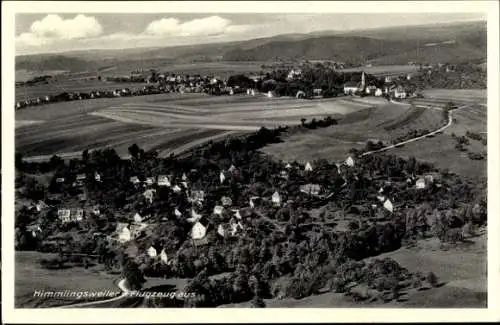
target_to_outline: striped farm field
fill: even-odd
[[[316,159],[323,158],[336,160],[345,158],[351,148],[364,148],[368,140],[375,141],[380,140],[387,143],[411,130],[423,129],[434,130],[442,125],[441,111],[428,108],[418,108],[408,105],[389,103],[385,102],[366,110],[359,111],[346,115],[335,127],[317,130],[306,134],[291,135],[282,143],[273,144],[267,147],[263,151],[280,159],[304,161],[311,159],[311,154]]]
[[[278,126],[299,124],[301,119],[323,118],[329,116],[339,119],[346,115],[373,107],[375,103],[365,100],[340,98],[309,101],[292,98],[275,98],[240,96],[211,96],[200,94],[163,94],[150,96],[119,98],[110,98],[59,103],[28,108],[16,112],[16,150],[25,156],[34,160],[44,159],[54,154],[69,158],[79,156],[83,150],[112,147],[122,156],[127,156],[129,146],[134,143],[147,150],[153,149],[158,151],[161,157],[187,150],[211,140],[216,140],[232,135],[237,135],[255,131],[262,127],[273,128]]]

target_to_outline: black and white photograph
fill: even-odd
[[[443,308],[443,319],[454,309],[491,311],[498,267],[490,258],[489,233],[498,234],[491,198],[498,197],[498,93],[489,82],[498,87],[498,30],[498,1],[461,2],[457,7],[443,4],[442,10],[403,10],[405,2],[316,2],[309,11],[307,2],[275,2],[267,12],[265,2],[248,2],[238,10],[238,2],[176,3],[185,10],[172,10],[174,2],[107,2],[86,4],[47,2],[10,11],[12,25],[8,69],[12,77],[1,93],[12,93],[2,103],[3,140],[3,285],[9,287],[9,296],[2,294],[2,305],[23,314],[44,310],[56,311],[99,308],[107,312],[123,308],[245,308],[256,317],[261,313],[249,308],[282,309],[322,308],[340,310],[344,308],[383,309]],[[425,1],[421,8],[431,8],[432,1]]]

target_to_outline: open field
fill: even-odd
[[[336,126],[330,128],[315,130],[306,134],[294,135],[287,137],[285,143],[273,144],[264,149],[264,152],[286,160],[295,160],[302,161],[323,158],[330,160],[341,160],[345,158],[351,148],[363,148],[368,140],[376,141],[380,140],[387,142],[413,129],[425,129],[433,130],[442,125],[440,110],[413,108],[407,105],[382,102],[374,108],[349,114]]]
[[[373,105],[369,100],[363,101],[347,99],[336,99],[312,101],[283,98],[252,97],[242,96],[224,96],[216,97],[199,94],[163,94],[165,95],[91,100],[40,106],[19,111],[16,115],[16,150],[29,157],[34,156],[71,153],[77,156],[85,149],[112,147],[121,155],[126,155],[130,144],[137,143],[141,148],[158,150],[162,157],[176,152],[180,149],[185,150],[209,140],[215,140],[228,135],[254,131],[263,126],[272,128],[283,125],[298,125],[301,118],[323,118],[327,116],[338,118],[349,113],[365,109]]]
[[[380,65],[378,66],[366,67],[358,68],[360,67],[354,68],[343,69],[342,71],[347,72],[354,72],[362,70],[369,74],[376,75],[388,75],[408,73],[412,73],[418,71],[418,66],[408,65]]]

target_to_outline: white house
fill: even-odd
[[[153,258],[157,257],[157,252],[155,248],[151,246],[151,247],[148,248],[147,253],[149,257]]]
[[[281,198],[280,194],[276,191],[277,192],[273,192],[275,193],[273,194],[271,199],[274,206],[281,206]]]
[[[226,233],[225,227],[221,224],[220,224],[217,229],[217,232],[220,236],[225,237]]]
[[[424,189],[426,188],[426,184],[425,179],[421,178],[417,180],[415,186],[418,189]]]
[[[227,207],[232,205],[233,203],[231,198],[226,196],[222,197],[221,200],[222,206]]]
[[[131,240],[131,233],[127,225],[125,224],[118,224],[117,228],[118,232],[118,239],[122,244]],[[118,229],[119,227],[119,231]]]
[[[220,183],[223,184],[226,178],[223,171],[221,171],[220,174]]]
[[[291,169],[292,167],[290,163],[287,163],[285,167],[287,169]]]
[[[143,194],[147,201],[148,199],[149,203],[152,203],[154,196],[156,192],[157,191],[153,189],[150,189],[146,190]]]
[[[392,203],[388,198],[384,203],[383,205],[385,209],[391,212],[392,214],[393,210],[393,205]]]
[[[65,178],[61,177],[60,177],[56,179],[56,183],[64,183],[65,182]]]
[[[165,249],[162,249],[161,253],[160,254],[160,259],[163,264],[167,264],[168,262],[168,257],[165,251]]]
[[[228,170],[231,174],[232,173],[236,171],[236,167],[233,165],[232,164]]]
[[[316,184],[308,184],[304,185],[301,185],[300,188],[300,192],[301,192],[308,195],[314,195],[316,196],[320,194],[321,189],[320,185]]]
[[[407,96],[408,95],[406,91],[403,86],[398,86],[394,91],[394,97],[400,99],[405,99]]]
[[[101,182],[101,177],[99,173],[95,173],[95,176],[94,174],[95,181],[100,182]]]
[[[360,90],[360,84],[359,82],[349,81],[344,84],[344,95],[353,94]]]
[[[191,200],[195,202],[202,203],[204,200],[204,191],[200,190],[201,191],[192,191]]]
[[[174,210],[174,215],[177,217],[181,217],[182,215],[182,214],[176,207]]]
[[[173,188],[174,193],[178,193],[182,191],[182,189],[177,185],[176,184]]]
[[[193,209],[191,209],[191,217],[187,219],[189,221],[187,222],[193,223],[198,222],[202,217],[203,216],[199,214]]]
[[[355,163],[353,158],[350,156],[345,160],[345,164],[350,167],[353,167]]]
[[[170,187],[171,185],[170,181],[168,177],[169,176],[163,175],[159,175],[158,178],[158,185],[161,186],[165,186]]]
[[[285,170],[280,171],[280,175],[279,173],[280,178],[284,179],[288,179],[289,177],[289,175],[287,171]]]
[[[183,173],[181,178],[183,182],[184,181],[187,181],[188,179],[186,174],[184,173]]]
[[[271,90],[267,92],[266,96],[269,98],[276,97],[276,93],[275,91],[271,91]]]
[[[302,74],[302,70],[300,69],[291,69],[288,74],[286,79],[293,80],[297,78],[301,78],[300,77]]]
[[[380,202],[384,202],[385,201],[385,197],[383,196],[379,196],[381,195],[377,196],[377,198]]]
[[[133,218],[134,220],[134,222],[138,223],[142,222],[142,218],[139,213],[136,213]]]
[[[82,221],[84,216],[84,212],[83,209],[77,208],[79,209],[76,209],[72,219],[75,221]]]
[[[145,181],[146,185],[151,186],[154,184],[154,181],[153,177],[147,177]]]
[[[223,211],[224,211],[224,207],[219,205],[216,205],[213,210],[213,214],[216,215],[222,215]]]
[[[313,169],[310,163],[308,162],[307,162],[304,169],[306,171],[312,171]]]
[[[68,209],[62,209],[58,210],[58,218],[64,223],[69,222],[71,221],[70,217],[71,215],[71,211]]]
[[[191,237],[194,239],[202,239],[206,234],[206,227],[201,224],[200,222],[196,222],[193,227],[191,233]]]
[[[130,178],[130,182],[133,184],[139,184],[140,182],[139,178],[137,176],[133,176]]]
[[[374,93],[375,96],[378,97],[382,96],[383,95],[383,91],[379,88],[377,88]]]

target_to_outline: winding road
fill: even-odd
[[[453,121],[453,111],[466,107],[468,106],[466,104],[455,109],[449,111],[448,118],[448,123],[445,125],[436,130],[435,130],[423,135],[388,146],[375,150],[366,152],[361,155],[361,157],[362,157],[376,153],[385,151],[410,143],[424,139],[427,137],[435,135],[443,131],[452,125]],[[442,109],[436,107],[432,107],[433,109],[442,110]]]
[[[90,306],[95,307],[100,306],[104,304],[107,304],[118,301],[127,297],[130,291],[126,286],[126,279],[122,279],[116,283],[117,287],[121,290],[121,294],[115,297],[109,299],[96,301],[78,303],[76,304],[59,306],[53,308],[73,308],[92,307]]]

